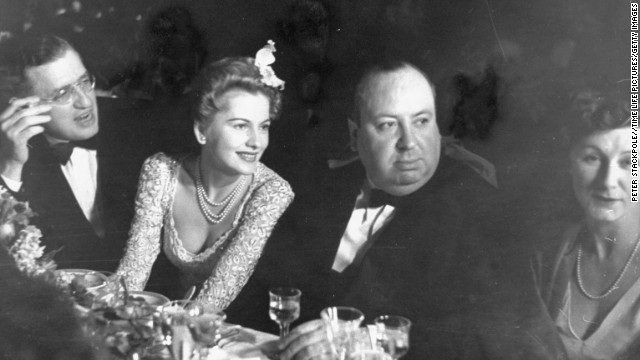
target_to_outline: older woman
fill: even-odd
[[[575,116],[568,119],[567,132],[570,140],[569,165],[575,197],[582,211],[580,217],[566,226],[555,251],[538,254],[538,283],[542,297],[566,347],[570,359],[624,359],[640,350],[640,203],[632,201],[631,161],[632,157],[630,114],[624,103],[612,100],[592,92],[581,94]]]
[[[278,115],[281,102],[279,90],[283,85],[265,61],[265,53],[273,62],[272,43],[258,53],[257,60],[250,58],[227,58],[204,67],[195,84],[194,131],[197,142],[201,145],[199,153],[175,159],[160,152],[146,160],[141,173],[136,203],[136,211],[125,256],[120,263],[118,274],[123,275],[129,288],[137,290],[143,289],[149,277],[153,263],[162,249],[171,263],[180,271],[183,284],[201,287],[197,300],[215,305],[219,309],[226,308],[248,280],[277,221],[293,199],[293,194],[288,183],[259,161],[269,142],[269,125]]]

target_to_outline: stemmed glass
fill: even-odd
[[[330,307],[322,310],[321,315],[327,330],[327,336],[333,352],[338,360],[344,360],[355,350],[353,347],[360,333],[360,325],[364,319],[364,314],[358,309],[351,307]]]
[[[269,304],[269,312],[270,318],[278,324],[280,328],[280,338],[285,337],[289,332],[289,325],[294,321],[300,317],[300,302],[301,292],[299,289],[290,287],[278,287],[270,289],[269,294],[270,299]]]
[[[384,352],[388,354],[395,360],[400,358],[408,352],[409,348],[409,336],[411,325],[411,321],[405,317],[394,315],[383,315],[374,319],[374,323],[376,328],[376,338],[377,346],[381,348]]]

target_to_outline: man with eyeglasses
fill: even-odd
[[[38,216],[35,220],[43,233],[43,243],[49,251],[61,249],[54,258],[60,268],[84,268],[113,271],[122,254],[131,218],[137,178],[142,160],[146,155],[138,145],[143,142],[134,135],[130,124],[116,126],[114,120],[100,121],[95,90],[95,79],[86,69],[77,51],[66,40],[50,35],[42,35],[20,40],[10,49],[7,64],[10,72],[17,80],[14,96],[0,115],[0,180],[18,199],[27,200]]]

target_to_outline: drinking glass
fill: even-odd
[[[153,346],[156,339],[156,328],[154,322],[154,314],[156,309],[145,302],[132,300],[127,302],[118,302],[113,306],[108,306],[96,307],[90,311],[95,332],[90,335],[102,338],[106,346],[112,352],[128,359],[143,356]]]
[[[358,350],[354,352],[349,355],[348,360],[392,360],[392,357],[388,354],[380,350],[372,349],[368,349],[364,350]]]
[[[226,317],[225,313],[212,306],[203,306],[203,312],[199,315],[191,318],[191,320],[188,325],[189,329],[194,340],[198,346],[200,355],[200,359],[207,359],[209,353],[209,349],[215,346],[221,337],[221,326]]]
[[[289,325],[294,321],[300,317],[300,302],[301,292],[299,289],[290,287],[279,287],[277,288],[272,288],[269,292],[270,301],[269,302],[269,312],[270,318],[278,324],[280,328],[280,338],[285,337],[289,332]]]
[[[335,357],[339,360],[345,360],[355,349],[354,347],[360,335],[360,325],[364,319],[364,314],[358,309],[351,307],[330,307],[322,310],[321,315],[325,325],[328,339]]]
[[[160,311],[162,339],[162,344],[166,346],[171,352],[173,358],[177,360],[186,359],[191,359],[192,355],[195,351],[193,338],[189,329],[189,324],[197,317],[204,313],[203,306],[192,300],[176,300],[168,303],[162,307]]]
[[[407,353],[409,349],[409,336],[411,325],[411,321],[405,317],[394,315],[383,315],[374,319],[374,323],[376,328],[376,338],[377,346],[382,349],[385,353],[389,354],[394,360],[399,359]]]

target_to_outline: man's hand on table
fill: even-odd
[[[323,322],[320,318],[301,324],[294,329],[283,339],[278,342],[278,349],[281,351],[279,355],[281,360],[301,360],[320,359],[327,358],[331,353],[331,348],[328,342]]]

